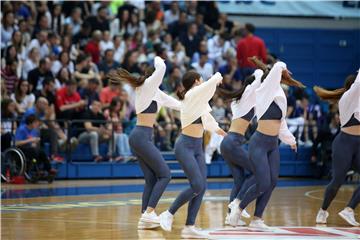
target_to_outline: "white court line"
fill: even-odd
[[[323,201],[324,199],[321,197],[312,196],[311,194],[314,193],[319,192],[324,190],[322,189],[316,189],[318,190],[314,190],[305,192],[304,196],[305,195],[307,197],[317,200]],[[340,200],[334,200],[331,202],[347,203],[347,202]]]
[[[130,223],[124,222],[126,223],[120,222],[110,222],[92,221],[74,220],[70,220],[62,218],[56,218],[58,219],[51,218],[45,219],[47,218],[19,218],[3,217],[0,219],[4,220],[8,220],[25,221],[32,221],[57,222],[61,221],[62,222],[75,223],[92,224],[119,225],[124,225],[124,224],[129,225],[133,225],[136,223]]]

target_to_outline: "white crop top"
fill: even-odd
[[[231,104],[231,108],[233,116],[232,119],[233,120],[240,118],[247,114],[251,109],[255,107],[256,103],[256,96],[255,91],[261,84],[261,77],[262,77],[264,73],[262,70],[258,69],[254,72],[255,79],[251,84],[246,87],[244,92],[240,100],[236,101],[235,99]]]
[[[158,105],[158,112],[162,105],[171,109],[180,110],[180,105],[181,105],[180,101],[179,101],[160,90],[159,87],[161,84],[166,70],[166,66],[163,59],[157,56],[154,60],[154,64],[155,70],[151,76],[147,78],[143,84],[135,89],[135,109],[137,114],[142,112],[149,107],[152,101],[156,101]]]
[[[182,102],[180,113],[181,113],[181,122],[182,128],[187,127],[200,117],[201,117],[202,122],[204,129],[209,131],[214,132],[219,129],[218,123],[216,121],[210,113],[212,110],[208,102],[213,96],[216,90],[217,84],[221,82],[222,78],[223,78],[219,72],[217,72],[207,81],[199,85],[194,87],[187,92],[183,101]]]
[[[279,139],[286,144],[291,145],[297,144],[295,138],[289,130],[285,119],[286,115],[287,107],[287,100],[284,92],[280,84],[282,76],[282,71],[286,69],[286,64],[283,62],[276,62],[265,79],[261,85],[256,91],[256,107],[255,112],[258,120],[262,117],[273,101],[278,105],[282,112],[281,123],[279,133]]]
[[[353,114],[356,119],[360,121],[360,68],[359,71],[355,80],[353,84],[351,85],[350,89],[345,92],[342,96],[339,101],[339,106],[340,120],[341,126],[343,126],[349,121]]]

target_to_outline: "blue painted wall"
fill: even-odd
[[[282,60],[286,62],[293,74],[294,78],[299,80],[309,87],[316,85],[332,88],[341,87],[347,75],[351,73],[355,73],[360,66],[360,30],[336,30],[314,29],[289,29],[267,28],[258,28],[255,34],[264,39],[268,49]]]

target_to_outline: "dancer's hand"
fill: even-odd
[[[293,145],[291,145],[291,149],[295,152],[297,152],[297,144],[296,143]]]
[[[220,128],[217,130],[216,131],[217,134],[223,136],[224,137],[228,134],[222,129]]]

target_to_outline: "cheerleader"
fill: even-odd
[[[353,167],[356,172],[360,173],[360,72],[358,72],[357,77],[353,75],[349,76],[346,80],[343,88],[338,89],[331,91],[315,86],[314,90],[319,97],[324,100],[339,101],[339,107],[341,130],[334,140],[332,146],[332,180],[326,188],[323,201],[322,206],[318,212],[316,219],[316,223],[321,224],[326,224],[329,214],[327,210],[332,201],[335,197],[339,189],[344,182],[348,171]],[[350,201],[344,209],[338,213],[346,222],[353,226],[359,227],[360,225],[355,219],[354,214],[354,210],[360,201],[360,186],[359,186],[354,192]]]
[[[256,103],[255,90],[261,85],[261,81],[263,74],[263,70],[258,69],[250,76],[245,79],[242,88],[233,93],[228,93],[221,89],[219,89],[220,95],[227,99],[235,99],[231,104],[231,108],[233,116],[228,135],[223,140],[220,146],[222,156],[228,164],[234,180],[234,184],[230,196],[229,210],[233,207],[238,207],[243,196],[248,188],[255,183],[255,179],[252,175],[246,178],[245,171],[251,172],[251,166],[248,157],[248,153],[242,146],[245,142],[245,133],[251,121],[255,114],[255,101]],[[246,225],[246,223],[239,218],[236,224],[238,226]],[[241,215],[246,218],[250,218],[250,215],[244,210]],[[225,225],[230,225],[228,212],[225,219]]]
[[[210,113],[211,109],[208,102],[213,96],[217,87],[222,81],[222,77],[220,73],[213,75],[208,81],[204,82],[199,74],[194,71],[189,71],[183,77],[182,82],[184,89],[177,94],[182,102],[180,113],[181,117],[182,133],[175,143],[175,155],[190,183],[190,187],[180,193],[169,209],[160,215],[160,225],[166,231],[171,231],[173,221],[173,217],[179,208],[188,202],[188,208],[186,224],[181,233],[181,238],[207,238],[207,235],[194,226],[196,217],[198,213],[206,188],[206,184],[207,170],[204,156],[203,143],[203,137],[204,129],[225,136],[226,134],[219,126]]]
[[[278,139],[287,144],[295,151],[297,150],[295,137],[289,132],[285,119],[287,107],[287,100],[284,92],[280,84],[282,83],[293,86],[304,87],[304,85],[290,77],[286,68],[286,64],[282,62],[276,62],[261,85],[256,91],[256,107],[255,111],[258,121],[258,126],[256,131],[252,136],[249,143],[249,157],[256,184],[252,185],[246,192],[239,206],[232,207],[229,219],[231,225],[235,226],[242,212],[253,200],[257,199],[254,217],[249,226],[253,228],[267,229],[268,227],[262,219],[263,212],[271,196],[272,192],[276,185],[278,179],[280,164],[280,157],[278,145]]]
[[[171,177],[169,168],[162,156],[160,152],[153,143],[153,126],[156,120],[157,113],[162,106],[168,107],[176,110],[180,110],[180,102],[162,92],[159,88],[166,70],[166,66],[163,59],[159,57],[155,57],[154,62],[155,70],[151,70],[143,76],[138,78],[133,76],[124,69],[120,69],[108,75],[111,82],[126,82],[135,88],[135,107],[137,115],[137,122],[136,126],[131,133],[129,137],[129,143],[132,151],[137,157],[145,179],[145,185],[142,197],[142,214],[138,224],[138,229],[151,229],[159,227],[159,216],[155,213],[155,209],[160,198],[169,182]]]

